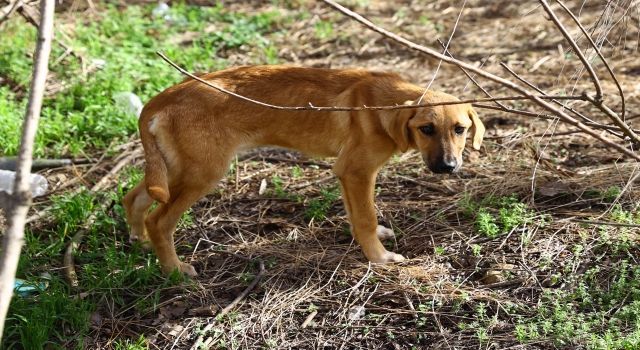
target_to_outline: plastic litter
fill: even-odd
[[[34,282],[16,278],[14,282],[14,290],[16,294],[21,297],[26,297],[45,290],[48,288],[49,283],[45,281],[51,279],[51,275],[45,272],[41,274],[41,280],[46,280],[43,282]]]
[[[167,23],[177,25],[184,25],[182,26],[189,24],[185,17],[179,16],[175,13],[171,13],[171,10],[168,4],[161,2],[153,9],[152,8],[152,13],[153,17],[157,18],[162,19]]]
[[[169,7],[166,3],[160,3],[153,9],[152,10],[152,15],[157,18],[159,18],[163,17],[167,14],[168,14],[170,8]]]
[[[135,114],[138,118],[143,108],[143,105],[139,97],[135,94],[131,92],[122,92],[114,95],[113,97],[117,106],[124,109],[129,113]]]
[[[43,176],[38,174],[30,174],[30,179],[29,179],[31,195],[34,198],[45,194],[48,188],[48,183],[47,179]],[[8,193],[12,195],[16,173],[14,171],[4,170],[0,170],[0,190]]]

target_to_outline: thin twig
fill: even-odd
[[[488,97],[493,99],[493,96],[472,77],[465,69],[460,66],[458,66],[461,71]],[[439,39],[437,39],[438,43],[443,47],[445,53],[448,53],[451,58],[454,58],[450,51],[447,48],[443,42]],[[506,106],[498,101],[493,101],[499,106],[500,106],[503,111],[508,111],[510,108]]]
[[[569,43],[589,74],[593,82],[596,89],[596,100],[602,100],[603,90],[599,80],[593,68],[584,55],[581,49],[573,39],[567,30],[560,21],[553,11],[549,5],[546,0],[539,0],[545,10],[558,29],[565,38]]]
[[[230,255],[242,260],[252,263],[259,263],[259,273],[254,278],[251,284],[227,306],[223,309],[220,312],[213,321],[208,324],[202,331],[202,333],[197,339],[191,348],[191,350],[195,350],[199,348],[200,343],[204,340],[204,334],[210,331],[215,325],[217,320],[220,319],[227,314],[242,300],[251,292],[260,281],[264,275],[265,270],[263,261],[251,259],[232,252],[226,251],[215,251],[215,253],[218,253]]]
[[[325,111],[352,111],[375,110],[387,110],[410,109],[449,105],[455,105],[482,102],[501,101],[524,100],[530,100],[531,96],[522,96],[500,97],[473,99],[445,102],[429,103],[410,105],[378,106],[344,107],[313,106],[310,102],[308,106],[279,106],[266,103],[251,99],[220,87],[184,70],[160,52],[155,52],[162,58],[181,73],[188,76],[193,79],[224,93],[248,102],[272,109],[287,111],[314,111],[318,112]],[[584,100],[583,96],[554,95],[556,96],[541,95],[532,97],[544,99]]]
[[[561,0],[556,0],[557,3],[569,14],[580,29],[583,33],[605,66],[615,83],[618,89],[621,100],[622,110],[620,119],[624,120],[626,113],[626,105],[625,96],[621,86],[616,76],[602,53],[577,17],[575,16]]]
[[[550,101],[560,106],[564,109],[568,110],[581,118],[585,121],[584,124],[592,127],[596,127],[600,128],[607,129],[604,125],[596,122],[590,119],[577,111],[571,107],[563,104],[559,101],[554,99]],[[542,90],[522,77],[510,68],[505,64],[501,62],[500,65],[505,69],[517,79],[524,83],[533,89],[544,95],[547,95]],[[608,131],[612,134],[622,139],[624,138],[624,135],[612,131]]]
[[[598,100],[597,98],[594,98],[587,93],[583,91],[583,96],[605,114],[610,117],[615,124],[622,129],[625,135],[636,144],[640,144],[640,137],[636,134],[633,131],[628,125],[619,118],[617,114],[604,104],[602,100]]]

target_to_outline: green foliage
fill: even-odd
[[[314,24],[316,32],[316,37],[319,39],[324,39],[335,36],[334,35],[334,31],[331,22],[319,21],[318,21]]]
[[[305,217],[312,218],[318,221],[324,220],[326,216],[328,211],[332,206],[333,203],[339,199],[340,193],[337,188],[334,189],[321,189],[321,199],[313,199],[309,201],[308,209],[305,212]]]
[[[69,289],[63,281],[55,276],[49,280],[49,287],[36,296],[20,298],[15,296],[12,300],[3,337],[3,348],[43,349],[49,344],[60,343],[74,340],[81,343],[81,336],[89,330],[87,319],[94,306],[92,300],[79,298],[71,298]],[[64,325],[80,334],[80,339],[75,335],[66,335],[63,331]],[[38,279],[31,276],[31,280]]]
[[[515,193],[508,197],[503,197],[498,200],[492,196],[487,196],[480,202],[473,201],[467,196],[459,202],[463,215],[468,216],[476,215],[476,227],[478,232],[492,238],[496,237],[502,233],[507,232],[518,226],[526,223],[535,217],[535,212],[527,210],[526,204],[519,202]],[[541,224],[544,224],[546,218],[542,217]],[[493,214],[497,209],[498,215]]]
[[[272,183],[274,187],[274,190],[270,192],[279,198],[292,200],[293,201],[300,202],[303,197],[297,194],[292,194],[288,192],[284,189],[284,185],[287,183],[275,173],[272,177]]]

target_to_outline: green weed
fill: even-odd
[[[518,202],[516,193],[508,197],[503,197],[498,200],[492,196],[487,196],[481,201],[477,202],[471,200],[468,196],[459,202],[463,215],[468,216],[476,215],[476,227],[479,233],[494,238],[503,233],[532,220],[535,216],[535,212],[527,209],[526,204]],[[544,224],[546,218],[542,217],[540,222]],[[499,215],[491,214],[497,210]]]
[[[314,219],[318,221],[324,220],[326,216],[328,211],[331,207],[333,203],[339,199],[340,193],[337,188],[332,190],[326,189],[321,189],[321,199],[313,199],[309,201],[308,208],[304,213],[306,217]]]
[[[319,39],[325,39],[334,36],[334,32],[333,27],[331,22],[319,21],[317,21],[314,25],[316,32],[316,37]]]

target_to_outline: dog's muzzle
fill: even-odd
[[[457,172],[461,166],[461,162],[458,162],[455,158],[451,160],[445,160],[444,158],[440,158],[435,162],[429,162],[423,154],[423,159],[424,161],[432,172],[438,174],[448,174]]]

